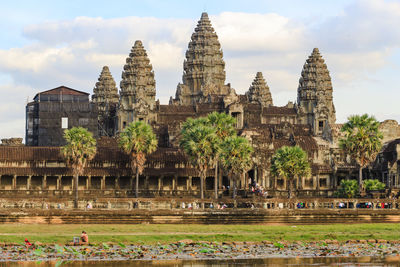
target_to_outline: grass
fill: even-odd
[[[118,243],[140,243],[147,244],[176,242],[183,239],[190,239],[194,241],[215,241],[219,242],[228,241],[262,241],[266,240],[275,242],[278,241],[302,241],[306,242],[313,241],[319,241],[329,239],[341,241],[363,239],[375,239],[396,240],[400,239],[400,224],[343,224],[321,225],[288,226],[254,225],[206,225],[150,224],[128,225],[114,224],[110,225],[100,224],[49,225],[37,224],[4,224],[0,226],[0,242],[5,243],[21,243],[26,237],[31,241],[38,241],[45,244],[52,243],[57,243],[62,244],[71,241],[73,236],[80,236],[81,231],[85,230],[88,234],[91,243],[101,243],[105,242]]]

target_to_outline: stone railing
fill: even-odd
[[[135,209],[150,210],[191,210],[202,209],[218,211],[227,210],[240,210],[242,209],[263,211],[296,210],[300,212],[305,211],[330,210],[334,211],[349,210],[379,211],[380,210],[400,210],[400,200],[387,198],[381,199],[366,199],[316,198],[298,198],[294,199],[280,198],[237,198],[225,197],[215,200],[211,198],[201,199],[192,196],[188,197],[181,196],[173,197],[170,196],[154,198],[139,198],[127,197],[123,194],[133,195],[133,191],[122,191],[117,195],[118,191],[112,190],[113,194],[100,197],[92,190],[79,192],[79,209],[131,210]],[[11,198],[0,194],[0,209],[10,209],[14,208],[21,209],[73,209],[73,191],[41,191],[43,195],[34,197],[25,196],[20,198]],[[7,192],[11,194],[13,190]],[[51,192],[52,195],[46,195]]]

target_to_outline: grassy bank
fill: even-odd
[[[107,242],[118,243],[139,243],[150,244],[159,242],[163,243],[176,242],[183,239],[190,239],[194,241],[261,241],[265,240],[274,241],[302,241],[306,242],[330,239],[339,241],[363,239],[375,239],[400,240],[400,224],[347,224],[291,226],[247,225],[167,225],[163,224],[155,225],[98,225],[90,225],[86,224],[82,225],[66,225],[16,224],[4,225],[0,225],[0,242],[5,243],[21,243],[26,237],[31,241],[38,241],[42,243],[65,243],[72,240],[72,236],[80,236],[81,231],[84,230],[89,234],[90,242],[97,243]]]

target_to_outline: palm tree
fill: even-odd
[[[129,155],[130,159],[130,164],[132,172],[136,173],[135,197],[138,198],[139,176],[143,172],[146,160],[146,155],[154,152],[157,148],[157,139],[150,125],[142,121],[138,121],[130,123],[120,134],[119,141],[119,146],[125,153]]]
[[[208,124],[214,128],[216,135],[218,139],[217,141],[219,145],[223,142],[225,138],[236,135],[235,126],[234,128],[235,123],[235,119],[228,114],[224,113],[213,112],[213,113],[208,114],[207,118]],[[214,165],[215,169],[214,182],[214,187],[215,199],[218,199],[218,167],[220,159],[219,160],[219,155],[216,155]],[[220,150],[215,150],[218,151]]]
[[[223,166],[228,172],[230,179],[233,180],[234,187],[233,194],[233,198],[236,198],[237,182],[238,178],[242,177],[252,166],[252,157],[253,149],[246,138],[237,136],[229,136],[222,142],[221,147],[220,156]]]
[[[78,208],[78,186],[79,176],[84,174],[84,169],[87,165],[88,161],[94,158],[96,151],[96,141],[93,137],[93,134],[86,129],[81,127],[72,127],[74,128],[64,130],[64,138],[67,144],[61,148],[61,155],[65,158],[67,165],[72,168],[73,175],[74,179],[74,187],[75,193],[74,208]]]
[[[271,172],[273,176],[285,178],[287,182],[288,198],[292,198],[292,190],[293,180],[297,178],[298,179],[305,176],[309,175],[311,171],[306,152],[298,146],[288,147],[290,146],[283,146],[276,151],[272,158],[271,163]]]
[[[181,136],[180,145],[181,147],[190,159],[192,165],[198,168],[198,172],[200,177],[200,187],[201,199],[205,198],[204,197],[204,181],[206,177],[208,171],[213,165],[215,161],[217,145],[217,138],[215,132],[213,128],[207,125],[207,119],[205,118],[193,119],[189,118],[183,125],[181,132],[182,138]]]
[[[382,145],[383,136],[379,129],[379,122],[374,117],[367,114],[362,115],[354,115],[349,117],[347,122],[342,126],[341,131],[345,136],[339,140],[339,145],[350,157],[356,161],[359,166],[359,178],[358,183],[361,190],[362,184],[362,171],[370,162],[374,160]]]

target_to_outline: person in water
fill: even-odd
[[[88,236],[86,232],[84,231],[82,231],[81,238],[81,242],[84,243],[88,243]]]

